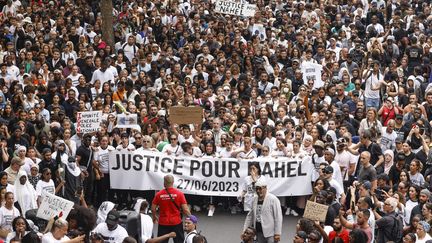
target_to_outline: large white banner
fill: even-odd
[[[240,160],[229,158],[210,158],[176,157],[156,152],[139,150],[131,152],[111,152],[109,157],[111,188],[120,189],[145,190],[159,190],[163,188],[163,177],[168,174],[174,175],[175,181],[174,186],[187,194],[222,196],[238,196],[242,190],[245,179],[248,175],[248,165],[252,162],[259,162],[261,167],[262,173],[266,178],[270,192],[278,196],[294,196],[311,194],[311,174],[313,167],[310,158],[307,157],[301,161],[290,160],[287,158],[277,158],[279,159],[268,158],[249,160]]]
[[[257,7],[255,4],[251,4],[243,2],[225,1],[218,0],[215,4],[215,12],[223,14],[236,15],[236,16],[249,17],[253,17],[255,14]]]

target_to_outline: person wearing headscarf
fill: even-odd
[[[30,174],[30,170],[31,168],[35,163],[33,160],[27,157],[26,158],[27,148],[24,146],[18,146],[17,150],[15,151],[15,155],[21,159],[24,163],[25,164],[21,167],[21,171],[23,169],[28,174]]]
[[[428,232],[429,232],[431,228],[430,224],[425,221],[419,221],[416,232],[416,243],[424,243],[430,240],[432,240],[432,238],[429,234]]]
[[[65,182],[64,193],[64,198],[68,200],[70,200],[78,204],[80,203],[81,195],[82,190],[79,190],[79,188],[82,188],[81,178],[80,176],[82,171],[76,162],[75,157],[70,156],[67,161],[67,164],[63,164],[64,170],[64,178],[63,178]],[[62,159],[62,163],[64,163],[63,161]]]
[[[37,197],[36,192],[34,188],[28,180],[27,175],[25,171],[19,171],[17,176],[15,180],[14,189],[15,201],[18,202],[19,208],[20,206],[21,214],[24,215],[29,210],[38,208],[37,207]]]
[[[392,167],[394,160],[394,151],[389,149],[384,152],[384,173],[388,175],[391,167]]]
[[[113,203],[109,201],[106,201],[102,203],[97,212],[97,219],[96,224],[99,224],[105,222],[107,216],[110,211],[114,209],[116,205]],[[137,200],[137,205],[135,206],[136,208],[139,204],[138,210],[140,206],[140,205]],[[135,211],[136,211],[139,213],[139,209],[138,212],[135,207]]]

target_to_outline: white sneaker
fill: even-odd
[[[214,205],[209,205],[209,207],[208,216],[211,217],[214,215],[215,207]]]
[[[291,209],[288,207],[286,210],[285,215],[288,216],[291,214]]]
[[[231,208],[231,214],[236,214],[237,212],[236,208],[237,207],[233,206]]]
[[[291,211],[291,215],[295,216],[296,217],[300,216],[299,215],[296,211],[292,210]]]
[[[200,212],[201,210],[201,209],[198,205],[194,205],[193,208],[194,211],[196,212]]]

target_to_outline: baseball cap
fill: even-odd
[[[321,140],[317,140],[314,144],[313,147],[321,147],[323,150],[325,146],[324,144]]]
[[[111,210],[108,214],[106,219],[105,222],[110,225],[114,225],[117,224],[120,217],[120,216],[119,212],[115,210]]]
[[[262,176],[256,181],[255,186],[258,187],[266,187],[267,185],[267,183],[265,177]]]
[[[326,174],[330,174],[334,173],[334,170],[332,166],[328,166],[324,168],[324,173]]]
[[[189,215],[189,216],[184,219],[186,220],[190,220],[193,224],[197,224],[198,222],[198,218],[194,215]]]

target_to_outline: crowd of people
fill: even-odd
[[[103,28],[100,1],[70,0],[0,0],[0,236],[5,242],[136,242],[167,242],[171,237],[176,242],[207,242],[204,236],[196,232],[197,217],[190,212],[207,209],[210,217],[218,210],[229,209],[232,213],[247,212],[244,229],[241,235],[242,242],[281,242],[283,215],[303,215],[306,199],[329,206],[325,222],[318,222],[303,218],[299,220],[294,242],[426,242],[432,239],[430,235],[432,219],[431,177],[432,91],[431,53],[432,37],[432,2],[425,0],[307,0],[249,0],[257,6],[253,17],[227,15],[215,12],[215,1],[181,0],[113,0],[113,17],[114,42],[111,46],[102,36]],[[314,167],[311,178],[314,193],[310,196],[278,198],[272,194],[258,164],[251,164],[250,173],[237,200],[205,199],[186,196],[173,187],[173,177],[164,177],[165,189],[155,194],[151,192],[116,190],[110,188],[109,152],[147,150],[175,156],[212,157],[245,159],[273,157],[300,160],[311,157]],[[45,226],[34,215],[46,191],[76,203],[68,218],[55,217]],[[202,124],[175,124],[169,120],[172,106],[199,106],[203,108]],[[102,110],[103,118],[98,132],[83,134],[77,131],[77,112]],[[119,224],[121,209],[133,209],[147,229],[134,235]],[[135,129],[117,128],[117,114],[137,114],[139,127]],[[153,238],[149,227],[159,222],[158,236]],[[187,218],[183,221],[180,212]]]

